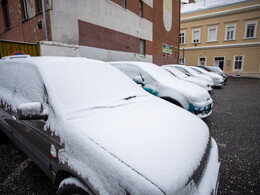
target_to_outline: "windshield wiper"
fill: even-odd
[[[128,100],[134,98],[136,98],[136,96],[130,96],[125,98],[124,99],[124,100]]]

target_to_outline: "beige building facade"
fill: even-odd
[[[195,65],[218,66],[227,74],[233,76],[256,77],[260,78],[260,0],[247,0],[208,8],[202,9],[197,9],[195,12],[192,8],[186,10],[181,16],[180,39],[180,51],[179,55],[180,63],[183,63],[187,65]]]

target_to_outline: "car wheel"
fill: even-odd
[[[58,190],[58,195],[90,195],[92,194],[85,185],[80,182],[77,178],[73,177],[71,177],[64,179],[60,184]]]

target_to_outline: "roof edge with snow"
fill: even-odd
[[[189,14],[203,11],[210,10],[223,7],[230,6],[243,3],[252,1],[256,1],[254,0],[239,0],[235,2],[236,1],[234,1],[230,3],[229,3],[225,0],[220,0],[224,3],[223,4],[219,4],[214,6],[208,6],[200,7],[194,6],[199,3],[195,3],[185,4],[181,5],[181,15]],[[185,7],[191,7],[191,8],[186,10],[182,8],[184,8]]]

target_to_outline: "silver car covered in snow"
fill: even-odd
[[[49,57],[33,57],[6,58],[0,61],[0,129],[42,169],[58,186],[58,194],[159,194],[215,194],[217,189],[219,166],[217,144],[210,135],[207,125],[199,118],[181,108],[160,99],[146,92],[120,71],[105,62],[83,58]]]

